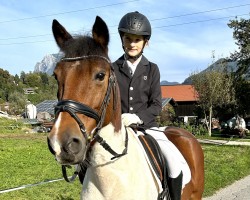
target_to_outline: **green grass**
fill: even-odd
[[[0,117],[0,133],[6,133],[4,134],[8,133],[11,134],[20,133],[24,133],[31,130],[32,126],[28,124],[24,124],[22,120],[18,120],[3,118]]]
[[[2,132],[0,128],[0,190],[3,190],[29,184],[37,183],[49,180],[57,179],[62,177],[61,171],[61,167],[54,159],[48,149],[47,145],[46,134],[33,134]],[[250,174],[250,161],[249,157],[250,153],[250,146],[222,146],[202,145],[205,156],[205,189],[204,196],[209,196],[219,189],[224,187],[245,176]],[[78,180],[73,183],[68,183],[64,180],[62,181],[54,182],[27,188],[7,193],[0,194],[0,199],[7,200],[25,200],[41,199],[44,200],[50,199],[51,200],[78,200],[80,196],[81,186]]]
[[[54,159],[47,146],[46,135],[44,134],[0,134],[0,190],[3,190],[18,187],[24,185],[38,183],[40,182],[62,178],[61,167]],[[7,193],[0,194],[0,199],[8,200],[19,199],[31,200],[38,199],[49,200],[53,199],[68,200],[79,199],[81,188],[81,186],[78,180],[73,183],[68,183],[63,180],[57,182],[44,184]]]
[[[215,193],[219,189],[231,184],[235,181],[240,179],[250,174],[250,161],[249,157],[250,153],[250,146],[219,146],[203,145],[203,147],[205,158],[205,189],[204,196],[210,196]]]

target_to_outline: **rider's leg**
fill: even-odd
[[[168,183],[171,197],[171,199],[178,200],[179,200],[181,196],[182,188],[185,184],[184,182],[183,184],[183,176],[182,172],[185,165],[188,166],[185,160],[179,151],[172,142],[168,140],[164,133],[160,131],[159,130],[158,128],[154,128],[155,130],[151,129],[147,129],[145,133],[149,134],[155,138],[159,145],[166,160],[169,179]]]
[[[151,129],[147,129],[146,132],[146,133],[151,135],[158,143],[166,160],[168,168],[168,176],[172,178],[176,178],[181,172],[182,168],[181,167],[182,163],[179,162],[181,162],[180,159],[182,156],[178,150],[172,142],[168,140],[164,133],[156,129],[156,130]],[[185,163],[185,160],[184,161]]]
[[[168,181],[167,181],[169,189],[171,200],[181,200],[182,186],[183,173],[182,172],[175,178],[168,178]]]

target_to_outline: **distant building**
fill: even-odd
[[[165,107],[169,105],[171,105],[173,107],[177,107],[178,105],[176,101],[172,98],[162,98],[162,109],[164,110]]]
[[[25,107],[25,109],[26,115],[28,119],[36,119],[37,114],[37,110],[36,106],[31,103],[32,102],[28,101]]]
[[[54,110],[56,103],[57,105],[57,100],[46,100],[36,105],[37,109],[37,113],[44,112],[46,112],[53,116],[54,116]]]
[[[184,85],[181,84],[177,85],[162,85],[161,88],[162,95],[162,99],[173,99],[174,103],[175,102],[174,107],[176,116],[186,116],[193,116],[195,115],[194,112],[198,99],[198,94],[193,85]]]
[[[35,94],[35,89],[33,88],[23,88],[24,92],[24,94]]]

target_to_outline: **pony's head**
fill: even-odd
[[[48,143],[50,151],[55,155],[57,160],[62,164],[76,164],[83,161],[88,149],[95,141],[95,136],[102,127],[111,123],[117,132],[121,127],[120,114],[121,111],[120,106],[119,92],[118,88],[108,55],[109,32],[107,26],[103,20],[97,16],[92,29],[92,37],[86,35],[82,36],[72,37],[62,25],[54,19],[52,27],[55,40],[60,49],[64,53],[64,57],[58,62],[54,72],[58,85],[58,103],[55,108],[56,121],[51,131],[48,136]]]

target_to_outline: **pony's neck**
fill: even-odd
[[[109,199],[141,199],[148,200],[157,199],[159,187],[155,185],[155,180],[147,163],[140,145],[138,145],[138,138],[130,130],[128,133],[128,153],[122,157],[112,160],[110,159],[114,157],[99,144],[97,142],[93,147],[91,154],[91,162],[92,166],[88,168],[86,176],[83,184],[82,199],[91,200],[98,199],[102,200]],[[124,125],[118,132],[114,132],[115,128],[111,123],[101,130],[100,134],[111,147],[115,151],[121,154],[125,146],[126,131]],[[145,191],[142,193],[139,191]]]
[[[99,134],[114,151],[119,154],[124,150],[125,146],[125,127],[123,126],[122,125],[118,131],[115,131],[116,128],[115,127],[112,123],[110,123],[101,129]],[[115,156],[113,155],[102,147],[99,143],[97,143],[93,146],[92,150],[92,154],[91,159],[92,166],[96,167],[100,165],[104,165],[110,163],[110,162],[114,162],[110,159]]]

